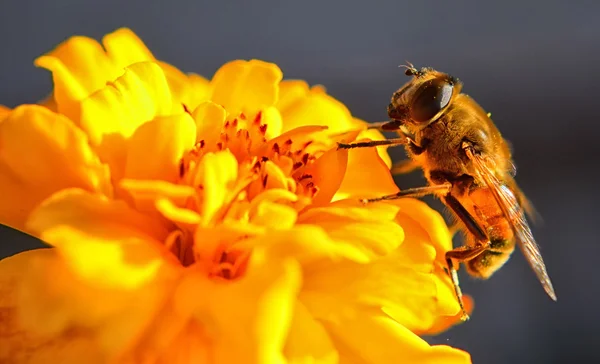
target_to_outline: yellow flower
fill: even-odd
[[[337,150],[336,141],[383,137],[377,132],[364,130],[365,123],[353,117],[346,107],[317,87],[311,88],[303,81],[284,81],[277,65],[256,60],[227,62],[208,82],[158,62],[132,32],[120,29],[104,38],[105,52],[98,43],[83,37],[72,38],[35,62],[51,70],[55,84],[53,102],[0,111],[0,222],[39,237],[52,248],[21,253],[0,262],[0,361],[35,363],[302,363],[306,362],[329,363],[469,363],[469,354],[447,346],[430,346],[417,335],[441,332],[458,321],[459,308],[444,270],[443,253],[451,248],[450,236],[441,216],[416,199],[362,206],[358,198],[398,191],[389,172],[390,161],[385,150]]]

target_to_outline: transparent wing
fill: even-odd
[[[479,155],[474,153],[469,147],[466,151],[467,155],[472,162],[480,178],[488,187],[493,194],[496,201],[502,210],[510,225],[517,240],[518,245],[538,278],[547,294],[556,301],[556,295],[537,244],[534,239],[530,228],[526,220],[522,209],[515,195],[511,189],[503,184],[495,175],[493,166],[490,166],[491,162]]]

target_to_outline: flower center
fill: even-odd
[[[194,148],[185,154],[180,162],[179,184],[193,187],[195,195],[187,200],[184,207],[197,213],[200,218],[199,223],[189,227],[187,232],[180,235],[179,244],[173,244],[176,253],[183,265],[201,264],[210,277],[231,280],[243,275],[252,247],[245,243],[248,239],[260,235],[267,227],[284,227],[292,218],[291,225],[295,222],[296,213],[311,203],[312,199],[319,191],[310,169],[318,156],[324,149],[323,144],[312,138],[315,128],[288,132],[270,140],[266,137],[268,125],[262,122],[262,114],[260,113],[252,120],[247,120],[243,114],[224,123],[218,135],[204,139],[200,137]]]

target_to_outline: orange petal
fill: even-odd
[[[317,207],[329,203],[340,187],[347,169],[348,157],[348,150],[344,149],[331,149],[318,158],[313,164],[304,169],[303,173],[312,175],[314,184],[318,186],[319,190],[313,199],[312,206]]]
[[[348,156],[348,166],[342,182],[333,200],[338,200],[351,197],[356,198],[368,198],[391,194],[398,192],[398,189],[391,175],[388,167],[374,148],[357,148],[349,150]]]
[[[0,124],[0,187],[3,199],[0,209],[0,222],[21,230],[26,217],[34,206],[53,193],[67,187],[77,187],[110,195],[112,194],[108,168],[100,162],[89,146],[87,136],[68,119],[41,106],[33,105],[25,105],[17,108]]]
[[[408,329],[382,314],[372,313],[355,317],[347,317],[336,322],[326,321],[325,325],[332,336],[337,347],[341,347],[342,363],[346,360],[352,361],[353,358],[362,358],[365,363],[427,363],[464,364],[471,363],[471,359],[468,353],[448,346],[442,345],[431,346]]]
[[[9,116],[8,115],[11,111],[11,109],[3,105],[0,105],[0,123],[5,117]]]
[[[359,128],[363,129],[358,135],[356,141],[365,139],[368,140],[382,140],[386,139],[384,135],[379,131],[374,129],[365,129],[369,125],[361,119],[354,118],[354,122],[356,123]],[[380,157],[383,161],[389,170],[391,168],[392,162],[388,152],[387,151],[389,147],[387,146],[379,146],[375,148],[377,150]]]
[[[230,114],[235,116],[242,112],[252,121],[257,112],[267,107],[274,105],[278,97],[278,85],[282,78],[282,73],[278,66],[274,64],[256,60],[245,61],[241,60],[237,60],[228,63],[221,67],[215,74],[211,82],[211,100],[216,103],[222,105]]]
[[[283,349],[294,310],[294,306],[301,283],[301,274],[299,266],[291,259],[273,259],[268,257],[262,249],[256,249],[253,253],[245,275],[236,281],[225,284],[207,280],[200,276],[192,276],[182,283],[175,297],[180,313],[192,312],[205,327],[207,332],[212,333],[213,363],[283,363]]]
[[[177,115],[157,118],[139,127],[129,139],[124,177],[132,179],[151,180],[161,180],[169,182],[175,182],[179,176],[179,164],[184,152],[191,149],[195,143],[196,128],[193,120],[187,112]]]
[[[86,362],[94,364],[100,364],[104,362],[100,347],[89,337],[73,332],[58,336],[49,336],[38,334],[27,329],[21,321],[21,317],[25,315],[20,304],[20,288],[32,266],[37,265],[40,259],[54,255],[54,251],[50,249],[40,249],[23,252],[0,260],[0,310],[3,314],[0,323],[0,362],[7,363],[24,363],[41,364],[55,362],[70,364],[80,363],[82,357],[87,357]],[[44,317],[40,323],[46,323],[49,317]]]

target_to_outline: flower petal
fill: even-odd
[[[391,175],[388,167],[374,148],[356,148],[349,150],[348,156],[348,165],[342,182],[334,197],[334,201],[351,197],[370,198],[396,193],[398,189]]]
[[[124,173],[127,141],[139,126],[155,118],[173,114],[174,106],[166,79],[160,67],[154,63],[147,62],[135,64],[127,68],[123,76],[107,86],[81,102],[81,127],[88,134],[91,144],[96,147],[101,159],[110,165],[115,180],[121,179]],[[183,113],[182,107],[178,113]]]
[[[312,208],[299,215],[298,224],[318,226],[327,232],[328,236],[339,244],[348,244],[358,250],[368,259],[362,262],[370,261],[379,256],[388,254],[398,248],[404,238],[403,230],[394,220],[398,210],[394,206],[383,204],[372,204],[364,206],[357,202],[351,201],[341,201],[322,208]]]
[[[164,72],[174,98],[178,102],[183,103],[189,110],[193,110],[198,104],[209,96],[209,81],[198,75],[194,74],[186,75],[175,67],[167,63],[156,60],[154,56],[139,37],[128,28],[121,28],[107,35],[103,39],[103,44],[110,59],[122,69],[133,64],[146,61],[157,62]],[[107,79],[108,82],[114,79]]]
[[[286,95],[278,105],[282,115],[283,123],[283,132],[305,125],[324,125],[334,132],[346,131],[355,125],[350,112],[343,104],[326,93],[320,87],[313,87],[311,90],[305,89],[305,83],[299,82],[290,83],[286,83]]]
[[[73,333],[59,336],[51,336],[39,335],[22,326],[21,318],[23,314],[20,302],[20,286],[28,274],[28,270],[44,257],[54,255],[54,251],[50,249],[38,249],[20,253],[13,256],[0,260],[0,312],[2,319],[0,319],[0,362],[7,363],[42,363],[56,362],[71,364],[81,363],[81,357],[88,357],[87,363],[98,364],[103,362],[101,348],[88,337],[76,336]],[[41,321],[46,322],[47,318]]]
[[[151,219],[129,208],[124,202],[109,200],[102,196],[75,189],[68,189],[53,195],[31,214],[26,226],[44,241],[58,248],[76,274],[91,285],[124,288],[130,289],[144,284],[156,276],[170,258],[161,243],[166,238],[168,231]]]
[[[58,112],[67,116],[73,120],[78,120],[79,112],[77,102],[82,100],[95,91],[104,87],[107,81],[111,81],[122,75],[124,67],[118,67],[111,59],[107,57],[101,45],[93,39],[86,37],[76,36],[70,38],[61,44],[52,51],[36,59],[34,65],[47,69],[52,72],[54,87],[54,98],[57,104]]]
[[[0,123],[5,117],[9,116],[8,115],[11,111],[11,109],[3,105],[0,105]]]
[[[214,363],[283,363],[282,352],[294,309],[297,294],[300,288],[301,278],[299,266],[293,259],[273,259],[266,256],[264,250],[258,249],[253,253],[244,278],[224,284],[192,276],[180,286],[175,298],[179,305],[177,310],[182,313],[193,312],[195,316],[206,328],[207,332],[213,333],[212,341]]]
[[[361,229],[351,224],[338,224],[337,230],[330,226],[324,228],[347,240],[356,235],[356,244],[372,242],[365,246],[371,253],[371,261],[368,265],[349,261],[332,262],[312,270],[305,278],[303,300],[314,316],[330,319],[339,316],[341,312],[360,312],[370,309],[380,309],[411,330],[425,332],[436,325],[440,316],[456,317],[459,308],[452,290],[448,289],[449,279],[438,262],[439,258],[428,233],[413,216],[415,209],[399,211],[395,219],[404,231],[405,239],[399,247],[391,251],[389,246],[381,246],[380,241],[393,241],[393,237],[378,236],[391,228],[370,226],[364,222]],[[322,225],[329,220],[332,226],[335,220],[317,216],[312,217],[316,224]],[[388,254],[377,258],[373,253],[385,253],[387,249]],[[419,209],[429,209],[424,204]],[[354,216],[349,211],[348,216]]]
[[[375,129],[364,129],[357,135],[356,142],[363,139],[372,140],[382,140],[386,139],[384,135],[379,131]],[[377,150],[380,157],[383,161],[389,170],[391,168],[392,162],[388,152],[387,153],[388,146],[379,146],[375,148]],[[354,121],[357,126],[364,128],[368,126],[368,124],[362,120],[355,118],[354,117]],[[364,149],[373,149],[371,148],[361,148]]]
[[[193,110],[201,103],[207,100],[210,96],[210,81],[201,76],[193,73],[185,74],[175,67],[165,62],[157,61],[164,73],[169,84],[174,100],[184,105],[186,109]]]
[[[311,165],[304,169],[302,173],[311,175],[313,183],[318,186],[319,190],[313,199],[312,206],[317,207],[329,203],[339,188],[341,184],[347,169],[348,157],[348,149],[331,149],[322,155]]]
[[[408,329],[385,315],[375,313],[365,314],[358,317],[349,317],[337,322],[326,321],[324,324],[332,335],[337,347],[344,347],[342,361],[347,360],[354,363],[357,359],[365,363],[432,363],[459,364],[471,363],[469,353],[443,345],[431,346]]]
[[[147,61],[155,61],[154,57],[150,51],[139,37],[128,28],[121,28],[104,36],[102,42],[106,50],[106,54],[113,62],[117,67],[124,68],[135,63]]]
[[[220,152],[206,154],[202,159],[194,182],[194,186],[203,185],[204,196],[204,200],[201,211],[205,224],[210,223],[218,212],[223,206],[227,199],[232,197],[230,194],[237,180],[238,172],[238,163],[235,157],[228,150]]]
[[[230,114],[235,116],[243,112],[249,120],[253,120],[257,112],[269,106],[274,105],[278,97],[278,85],[283,76],[279,67],[274,64],[256,60],[245,61],[241,60],[237,60],[228,63],[221,67],[215,74],[211,82],[212,93],[211,98],[212,101],[223,106]]]
[[[169,182],[175,182],[179,176],[179,164],[184,151],[191,150],[195,142],[196,128],[193,120],[187,112],[182,114],[165,117],[160,117],[142,125],[137,129],[129,140],[124,177],[132,179],[161,180]]]
[[[162,69],[155,63],[149,62],[143,62],[129,66],[123,75],[83,101],[81,105],[81,125],[90,137],[92,144],[97,145],[101,143],[103,138],[111,134],[116,134],[128,138],[142,124],[156,117],[169,115],[173,110],[173,104],[169,88]]]
[[[210,101],[207,101],[200,104],[192,113],[192,117],[194,118],[196,125],[196,141],[199,142],[204,141],[208,152],[212,152],[216,151],[216,145],[220,138],[227,115],[226,110],[221,106]]]
[[[62,115],[56,114],[41,106],[33,105],[24,105],[14,109],[0,125],[0,189],[3,199],[0,209],[0,222],[22,230],[23,223],[33,207],[54,192],[70,187],[77,187],[110,195],[112,194],[108,168],[101,163],[89,146],[86,135]]]
[[[297,302],[284,350],[284,354],[289,363],[324,363],[337,364],[339,359],[338,352],[323,325],[315,319],[301,302]]]

